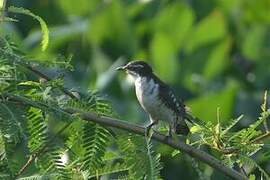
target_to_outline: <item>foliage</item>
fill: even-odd
[[[270,114],[270,109],[261,113],[262,116],[255,122],[248,127],[235,132],[230,131],[243,117],[242,115],[236,119],[232,120],[231,124],[227,126],[223,127],[219,120],[217,124],[209,122],[206,126],[194,126],[191,130],[194,134],[198,134],[201,138],[191,144],[201,146],[203,145],[207,145],[218,151],[221,155],[221,159],[223,160],[225,164],[233,168],[235,165],[235,163],[238,163],[240,167],[248,166],[253,168],[254,166],[258,168],[264,178],[269,179],[269,175],[251,158],[252,156],[263,148],[264,144],[259,140],[262,136],[262,131],[258,128],[269,118]],[[268,134],[267,132],[264,134]]]
[[[115,78],[115,63],[126,59],[143,59],[152,64],[155,71],[164,81],[171,84],[191,108],[193,114],[205,121],[205,125],[196,125],[191,128],[192,132],[189,139],[191,145],[205,150],[231,167],[244,169],[251,179],[269,178],[269,133],[267,129],[269,122],[269,111],[266,97],[263,102],[262,111],[258,119],[259,105],[264,89],[269,89],[269,42],[269,0],[255,1],[250,0],[222,1],[146,1],[142,0],[132,1],[116,0],[112,1],[80,0],[76,3],[70,0],[49,1],[33,0],[20,2],[8,0],[8,4],[15,5],[7,8],[7,12],[0,22],[0,90],[1,94],[0,111],[0,179],[97,179],[104,177],[111,179],[178,179],[180,175],[185,179],[196,178],[202,174],[213,179],[217,176],[222,179],[217,172],[200,163],[188,163],[182,153],[171,158],[172,150],[164,146],[153,144],[147,139],[122,132],[118,132],[96,124],[82,121],[77,115],[71,116],[64,111],[65,108],[74,108],[111,117],[118,117],[117,112],[126,120],[141,123],[134,119],[143,119],[127,80],[120,75],[119,79]],[[5,98],[5,94],[12,95],[31,105],[27,105]],[[38,26],[29,18],[21,17],[20,14],[29,16],[38,21]],[[48,74],[49,80],[32,70]],[[29,160],[33,160],[24,171],[23,168]],[[35,45],[41,41],[42,51]],[[219,106],[221,111],[216,117],[216,110]]]
[[[19,8],[12,6],[8,8],[8,11],[11,12],[20,14],[24,14],[32,17],[38,21],[39,21],[42,31],[43,35],[41,45],[42,43],[42,49],[43,51],[46,50],[47,47],[49,43],[49,31],[47,26],[44,20],[40,17],[32,13],[28,10],[23,8]]]
[[[150,139],[143,140],[137,136],[132,135],[130,134],[127,138],[125,134],[119,137],[118,138],[118,142],[120,150],[125,157],[124,160],[129,167],[129,173],[130,175],[128,179],[141,179],[143,176],[143,179],[159,179],[160,177],[159,172],[161,169],[160,158],[160,154],[157,155],[153,152],[152,145],[150,142]],[[138,157],[142,157],[139,160]]]
[[[7,85],[0,90],[3,96],[1,102],[1,151],[1,168],[4,172],[0,175],[12,178],[20,176],[24,173],[24,168],[23,164],[13,167],[12,163],[15,151],[15,146],[20,146],[28,151],[23,151],[23,157],[29,157],[29,161],[25,158],[21,161],[27,164],[34,159],[35,166],[31,176],[24,176],[19,179],[70,179],[73,177],[80,177],[87,179],[92,177],[107,176],[114,174],[120,176],[122,172],[131,179],[135,179],[145,177],[148,179],[152,179],[159,175],[160,167],[159,163],[160,159],[153,151],[151,143],[142,141],[140,145],[144,145],[145,149],[140,152],[142,160],[148,163],[148,169],[139,176],[132,174],[139,170],[134,168],[130,163],[135,163],[138,158],[126,162],[126,158],[130,157],[130,154],[115,155],[117,150],[110,150],[113,144],[117,144],[109,129],[93,123],[81,121],[79,117],[69,115],[61,109],[70,108],[76,108],[81,110],[94,112],[100,115],[107,116],[116,116],[109,102],[103,99],[96,93],[81,94],[78,100],[75,96],[68,97],[60,86],[59,79],[48,82],[28,80],[23,68],[30,67],[29,63],[25,61],[24,57],[15,53],[11,47],[7,39],[1,38],[2,45],[1,50],[3,52],[1,58],[3,73],[8,72],[7,69],[14,69],[14,73],[10,73],[6,79],[3,75],[3,84]],[[15,101],[10,101],[4,98],[7,93],[19,97],[31,105],[26,106]],[[137,152],[137,145],[133,144],[133,146],[125,147],[125,151]],[[24,107],[22,112],[18,113],[12,106]],[[17,73],[22,75],[23,79],[11,80],[17,76]],[[128,141],[129,137],[123,137],[118,142]],[[114,157],[108,158],[108,153],[114,153]],[[58,129],[49,126],[55,123]],[[22,119],[16,119],[18,115]],[[134,170],[129,174],[131,168]],[[142,140],[138,136],[137,140]],[[121,147],[118,151],[122,152]]]

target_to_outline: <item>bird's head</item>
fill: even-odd
[[[142,61],[132,61],[123,66],[118,67],[117,70],[123,70],[134,78],[135,78],[135,79],[139,77],[151,75],[152,73],[152,69],[146,62]]]

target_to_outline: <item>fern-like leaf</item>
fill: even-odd
[[[97,124],[91,123],[85,123],[83,131],[83,135],[82,137],[83,141],[83,145],[82,145],[84,149],[83,162],[82,169],[88,170],[91,169],[95,169],[101,166],[102,164],[102,158],[104,155],[109,139],[111,136],[109,132],[109,131]]]
[[[43,34],[42,43],[41,41],[42,46],[42,50],[45,51],[47,49],[49,42],[49,30],[45,22],[41,17],[36,15],[29,10],[24,8],[20,8],[12,6],[8,8],[8,11],[15,13],[27,15],[32,17],[40,23],[41,29]]]
[[[152,149],[152,145],[150,141],[150,139],[146,139],[146,144],[148,160],[148,169],[146,171],[146,179],[151,180],[156,179],[160,179],[160,171],[162,168],[161,164],[160,163],[160,154],[155,154],[153,150]]]
[[[34,153],[41,150],[42,149],[47,145],[48,139],[48,128],[44,117],[43,116],[42,111],[39,109],[31,107],[28,112],[27,119],[28,117],[28,123],[29,137],[28,146],[30,150],[31,153]]]
[[[89,171],[91,172],[89,174],[88,177],[89,178],[98,177],[96,178],[106,175],[110,175],[116,173],[118,173],[126,171],[129,169],[126,164],[122,163],[118,163],[116,164],[110,165],[106,165],[103,167],[96,170]]]
[[[269,174],[265,171],[263,169],[260,165],[258,165],[256,161],[255,161],[251,158],[245,155],[241,155],[240,158],[241,163],[243,163],[243,164],[256,167],[267,180],[269,180],[270,178]]]
[[[10,109],[16,107],[7,105],[2,103],[0,105],[0,130],[7,142],[16,144],[19,142],[21,137],[23,133],[22,127],[20,125],[20,120],[13,110]]]
[[[128,136],[119,136],[117,141],[119,146],[120,151],[123,153],[123,157],[125,162],[129,168],[128,173],[129,178],[132,179],[152,179],[150,178],[158,179],[159,177],[159,171],[161,170],[160,159],[160,155],[155,155],[155,154],[152,149],[152,146],[150,142],[145,142],[143,138],[138,136],[130,135]]]
[[[223,130],[222,129],[221,136],[223,136],[229,132],[243,117],[243,115],[239,116],[237,119],[233,119],[229,126],[225,127],[227,128]]]
[[[50,140],[48,129],[47,125],[46,118],[45,119],[43,113],[40,109],[31,107],[28,112],[28,121],[29,137],[28,146],[29,148],[31,153],[36,153],[38,159],[37,164],[39,168],[43,171],[47,173],[54,173],[58,180],[59,179],[69,179],[69,174],[65,168],[65,164],[61,161],[61,157],[63,153],[63,150],[57,145],[52,143]]]
[[[63,156],[63,152],[65,152],[62,148],[58,147],[59,146],[55,144],[51,144],[44,153],[39,156],[37,165],[44,173],[49,174],[53,173],[56,178],[54,179],[62,179],[67,180],[65,179],[70,179],[70,173],[67,168],[66,166],[66,162],[62,162],[64,161],[60,158]]]
[[[18,180],[48,180],[57,178],[56,174],[54,173],[50,173],[52,174],[44,174],[42,175],[38,174],[25,177],[18,178]]]

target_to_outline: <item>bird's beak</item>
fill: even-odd
[[[116,68],[117,71],[121,70],[125,70],[126,68],[126,66],[121,66]]]

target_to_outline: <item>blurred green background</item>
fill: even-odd
[[[28,57],[40,61],[56,61],[63,56],[68,57],[72,56],[71,62],[75,70],[71,72],[64,72],[60,70],[48,71],[52,77],[64,76],[66,81],[66,87],[76,91],[84,92],[88,90],[97,90],[110,100],[121,118],[133,122],[144,124],[147,117],[140,107],[135,97],[133,86],[123,73],[116,73],[115,67],[131,60],[139,59],[149,62],[158,76],[172,86],[179,98],[182,98],[191,109],[193,114],[206,121],[216,121],[216,108],[221,107],[221,120],[224,124],[244,113],[244,117],[237,128],[246,127],[250,123],[255,121],[259,115],[264,90],[269,89],[270,81],[270,0],[130,0],[26,0],[8,0],[8,5],[27,8],[44,19],[49,26],[50,34],[50,44],[46,51],[42,52],[39,43],[41,39],[40,27],[38,23],[27,16],[16,15],[15,18],[20,19],[19,23],[5,23],[0,30],[1,35],[8,34],[24,51]],[[158,150],[162,152],[163,169],[162,176],[166,179],[175,179],[192,177],[194,173],[188,159],[183,156],[171,157],[169,153],[173,150],[163,147]],[[270,172],[270,163],[265,161],[260,155],[254,157],[265,170]],[[209,167],[206,173],[211,173]]]

